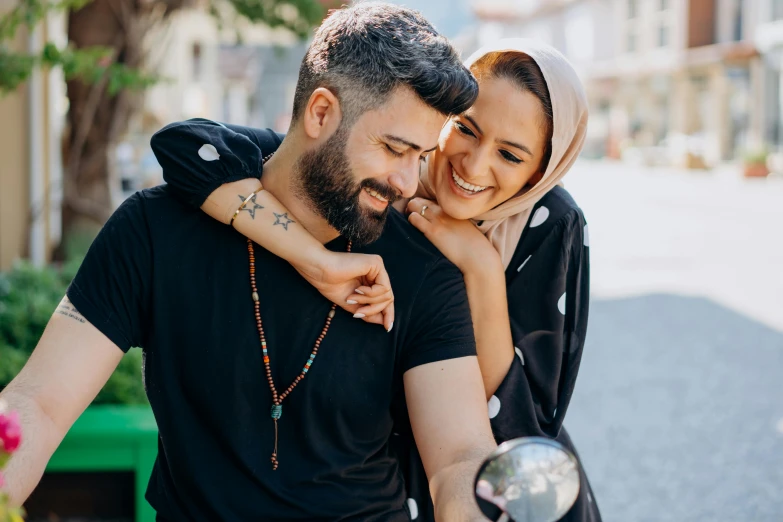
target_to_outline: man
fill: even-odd
[[[164,169],[182,167],[167,160],[167,148],[185,147],[195,171],[205,166],[244,178],[244,170],[261,171],[261,158],[277,151],[263,168],[264,191],[255,198],[239,193],[236,216],[246,222],[269,213],[264,195],[275,196],[297,217],[275,213],[275,233],[294,233],[300,225],[334,251],[344,251],[352,240],[355,251],[382,255],[395,285],[397,324],[388,332],[333,308],[290,265],[182,201],[168,185],[139,192],[124,203],[105,225],[25,368],[2,394],[22,414],[25,442],[8,467],[6,478],[14,500],[23,501],[35,486],[47,462],[67,430],[104,384],[123,354],[133,345],[145,349],[144,383],[160,430],[159,453],[146,495],[161,521],[265,520],[409,520],[398,464],[388,452],[394,416],[407,410],[430,480],[439,520],[480,520],[471,487],[478,463],[493,447],[465,289],[458,271],[388,206],[393,200],[414,195],[421,155],[434,148],[446,115],[464,110],[476,97],[476,84],[447,42],[416,12],[384,4],[363,4],[335,12],[318,31],[301,67],[291,129],[282,144],[274,133],[259,132],[246,137],[207,121],[170,125],[152,141]],[[233,157],[220,139],[240,140],[248,154]],[[216,186],[209,181],[195,191],[206,195]]]

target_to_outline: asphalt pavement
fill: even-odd
[[[575,392],[565,423],[581,455],[606,522],[783,522],[783,177],[744,181],[736,168],[726,167],[707,173],[598,162],[580,162],[565,183],[585,211],[589,225],[592,271],[592,304],[585,354]]]

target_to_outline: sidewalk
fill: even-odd
[[[669,168],[653,168],[610,162],[580,160],[566,179],[566,187],[584,210],[589,224],[593,298],[612,298],[664,292],[682,295],[705,297],[783,332],[783,176],[774,176],[760,180],[743,180],[739,167],[726,165],[711,171],[691,171]]]
[[[565,423],[581,456],[605,522],[780,522],[783,511],[783,303],[783,179],[743,180],[737,168],[724,167],[712,172],[691,172],[674,169],[648,169],[628,165],[581,161],[565,182],[586,213],[589,224],[593,292],[586,344],[576,388]]]

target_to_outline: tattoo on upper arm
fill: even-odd
[[[281,225],[287,232],[289,224],[296,223],[295,221],[289,218],[287,213],[280,214],[273,212],[276,218],[274,225]]]
[[[250,215],[251,219],[254,219],[256,211],[265,208],[256,202],[256,194],[253,194],[252,198],[248,203],[241,211],[247,211]],[[243,203],[247,196],[239,195],[238,196]]]
[[[77,321],[83,324],[87,322],[85,318],[80,314],[76,308],[70,301],[66,295],[63,299],[58,306],[55,311],[56,314],[59,314]]]

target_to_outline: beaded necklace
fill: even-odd
[[[276,470],[279,466],[278,455],[278,421],[282,415],[282,402],[306,376],[313,364],[321,343],[327,334],[332,320],[336,313],[337,304],[332,304],[321,332],[314,344],[312,352],[300,373],[283,393],[278,394],[271,372],[270,358],[260,313],[260,299],[256,283],[255,272],[255,256],[253,243],[248,237],[247,242],[249,261],[249,269],[252,294],[251,295],[254,305],[254,314],[261,344],[266,375],[272,395],[272,404],[270,414],[274,422],[275,436],[274,449],[271,457],[272,469]],[[263,159],[263,164],[267,161],[272,155],[272,153]],[[347,252],[351,252],[351,241],[347,245]]]

